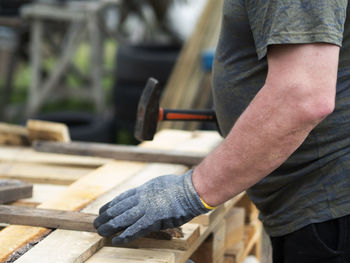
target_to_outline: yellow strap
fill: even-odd
[[[217,207],[213,207],[209,205],[201,198],[200,199],[205,208],[210,209],[208,210],[212,210],[216,208]]]

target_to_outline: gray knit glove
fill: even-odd
[[[111,236],[123,231],[120,235],[113,238],[111,242],[115,245],[126,243],[155,231],[177,227],[189,221],[196,216],[210,211],[205,208],[192,184],[192,170],[183,175],[168,175],[155,178],[138,187],[125,192],[118,196],[110,202],[101,207],[100,214],[93,223],[101,236]]]

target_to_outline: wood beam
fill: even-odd
[[[126,146],[98,143],[76,142],[66,143],[43,141],[35,141],[33,144],[33,148],[37,151],[42,152],[71,155],[90,156],[106,158],[112,158],[117,160],[121,160],[143,162],[151,162],[166,163],[181,164],[190,166],[197,165],[206,155],[202,153],[190,152],[171,150],[150,149],[142,148],[135,146]]]

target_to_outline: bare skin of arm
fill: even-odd
[[[323,43],[314,44],[276,45],[269,47],[267,58],[268,62],[268,72],[265,84],[237,121],[228,135],[220,145],[195,168],[192,179],[195,188],[203,200],[211,206],[217,206],[253,185],[276,169],[300,146],[312,129],[334,110],[339,51],[339,46]]]

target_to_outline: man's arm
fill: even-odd
[[[339,50],[337,46],[325,44],[274,46],[268,52],[269,70],[265,85],[238,120],[228,136],[220,146],[197,166],[193,174],[191,170],[183,175],[167,175],[155,178],[140,186],[123,193],[115,198],[100,209],[100,214],[93,223],[100,236],[111,236],[123,232],[112,239],[112,244],[122,244],[143,236],[150,232],[182,225],[198,215],[209,211],[208,207],[203,204],[201,198],[211,206],[215,206],[225,201],[254,184],[282,164],[298,147],[317,123],[333,111],[334,107],[336,79]]]
[[[192,179],[193,184],[199,195],[208,205],[215,206],[220,204],[253,185],[277,168],[300,146],[312,129],[334,110],[339,52],[339,46],[323,43],[314,44],[276,45],[270,47],[267,54],[268,72],[265,84],[238,120],[221,145],[206,158],[195,168]]]

